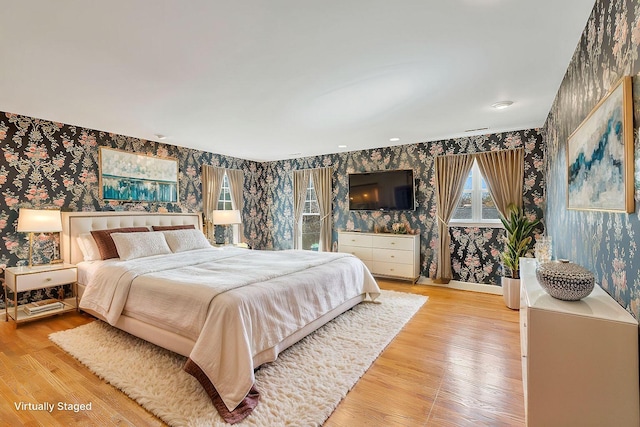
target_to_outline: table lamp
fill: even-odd
[[[235,224],[239,224],[242,222],[240,212],[239,210],[213,210],[211,218],[214,225],[221,225],[226,226]],[[226,229],[225,231],[225,244],[228,244]]]
[[[33,239],[33,233],[58,232],[62,232],[62,226],[60,210],[45,210],[20,208],[19,213],[17,229],[18,232],[25,232],[29,233],[29,266],[32,267]]]

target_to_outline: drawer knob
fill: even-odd
[[[391,258],[395,258],[395,256],[393,255],[391,255]]]
[[[47,282],[53,281],[52,280],[52,278],[49,277],[44,280]]]

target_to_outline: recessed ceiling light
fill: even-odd
[[[341,144],[342,145],[338,145],[338,148],[345,149],[343,148],[347,148],[347,145]]]
[[[400,138],[398,137],[393,137],[388,140],[391,142],[395,142],[400,141]]]
[[[161,134],[155,134],[155,137],[160,140],[162,140],[166,139],[166,136]]]
[[[503,109],[507,108],[513,104],[513,101],[505,100],[507,101],[501,101],[491,104],[491,107],[497,109]]]

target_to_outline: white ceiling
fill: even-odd
[[[65,0],[0,0],[0,110],[157,141],[156,133],[168,136],[163,142],[246,159],[266,161],[530,128],[543,125],[595,0],[226,0],[111,0],[107,1]],[[489,104],[508,99],[515,103],[506,110],[494,110]],[[400,142],[389,142],[390,137],[400,137]]]

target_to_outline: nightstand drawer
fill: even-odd
[[[77,270],[74,268],[68,268],[59,270],[46,271],[16,275],[8,274],[6,278],[7,282],[7,286],[20,292],[35,289],[40,289],[60,285],[72,283],[77,280]]]

